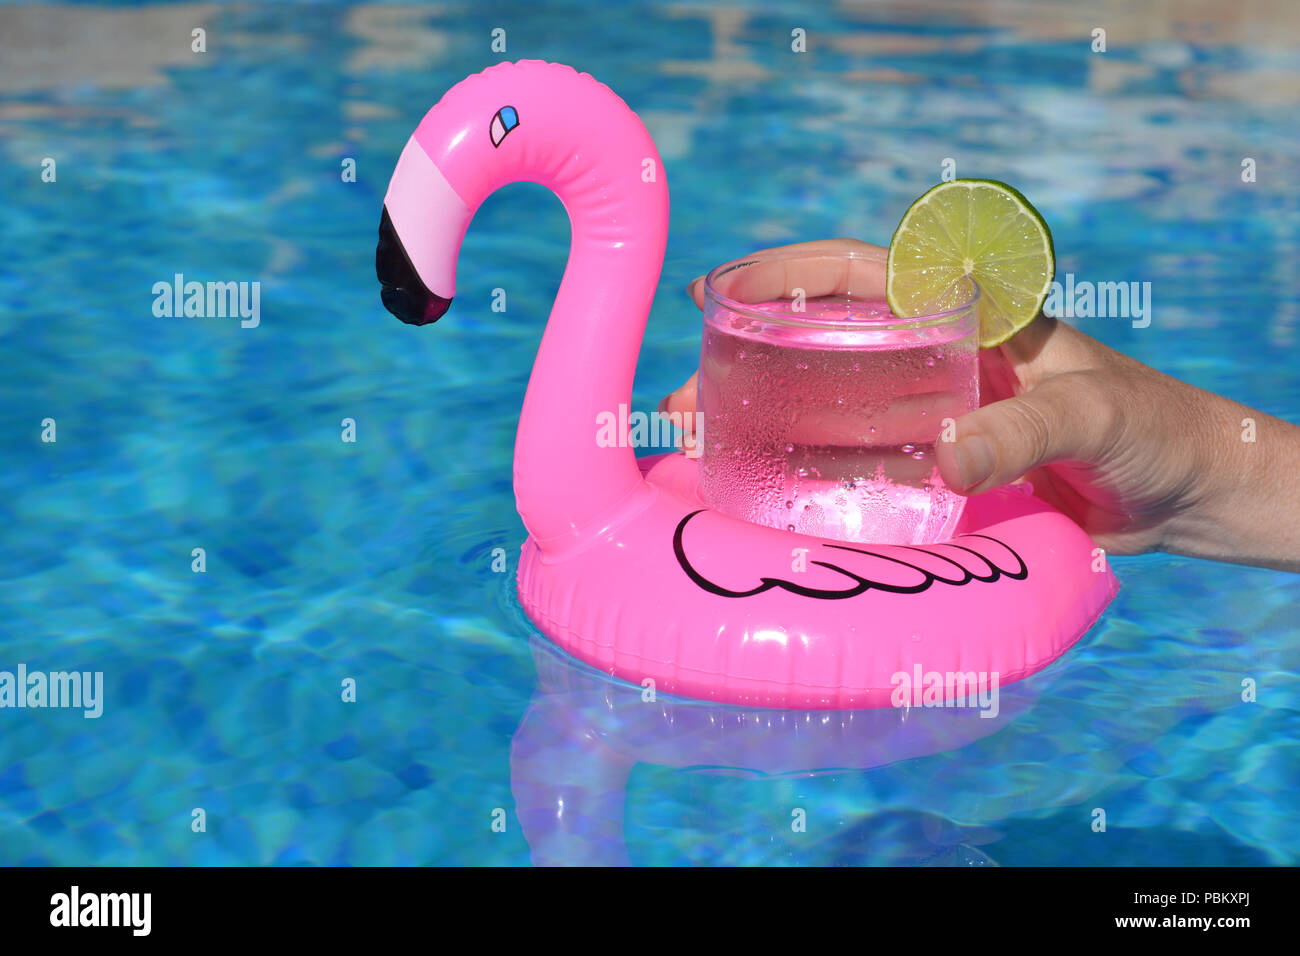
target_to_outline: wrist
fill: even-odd
[[[1176,554],[1300,571],[1300,491],[1292,477],[1300,472],[1300,427],[1221,397],[1201,392],[1210,401],[1197,442],[1196,473],[1184,506],[1170,523],[1160,549]]]

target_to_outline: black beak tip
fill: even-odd
[[[430,324],[445,315],[453,299],[438,295],[427,288],[408,257],[385,206],[379,229],[379,240],[376,251],[376,274],[382,285],[381,298],[388,311],[405,323],[415,325]]]
[[[404,323],[412,325],[420,326],[434,323],[448,311],[453,299],[438,296],[423,289],[415,290],[387,285],[383,285],[381,292],[381,298],[386,309]]]

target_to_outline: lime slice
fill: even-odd
[[[912,318],[958,307],[967,296],[969,287],[960,279],[970,275],[980,287],[980,347],[996,346],[1030,323],[1037,315],[1049,291],[1055,266],[1052,238],[1045,221],[1023,195],[1007,184],[991,180],[957,179],[933,187],[911,205],[894,234],[887,255],[886,300],[896,316]]]

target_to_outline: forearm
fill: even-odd
[[[1208,398],[1201,462],[1206,481],[1198,502],[1175,520],[1162,550],[1189,556],[1300,572],[1300,427],[1214,394],[1200,392]]]

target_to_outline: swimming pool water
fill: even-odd
[[[465,241],[453,311],[433,329],[403,327],[382,309],[372,266],[380,203],[401,146],[426,109],[454,82],[505,57],[566,61],[611,85],[646,120],[666,163],[674,203],[668,256],[637,373],[634,408],[649,411],[698,361],[701,315],[680,291],[691,277],[756,248],[842,234],[885,243],[909,202],[940,177],[941,166],[1016,183],[1052,223],[1061,272],[1096,281],[1151,281],[1151,324],[1079,318],[1082,330],[1164,371],[1293,421],[1299,407],[1295,117],[1299,20],[1286,4],[952,3],[614,5],[593,19],[580,4],[0,6],[0,444],[0,668],[103,671],[104,716],[92,721],[70,710],[0,710],[0,862],[64,864],[513,864],[549,862],[844,864],[1293,864],[1300,860],[1299,577],[1163,555],[1113,559],[1124,590],[1076,649],[1007,697],[997,723],[747,711],[662,699],[654,706],[538,642],[512,591],[521,528],[510,487],[514,421],[568,247],[561,206],[539,186],[514,185],[485,204]],[[261,282],[260,321],[154,316],[154,283],[193,280]],[[1107,52],[1090,51],[1095,26],[1108,28]],[[191,53],[192,28],[206,29],[207,53]],[[807,53],[790,52],[793,28],[806,30]],[[506,29],[507,53],[490,51],[494,27]],[[206,573],[192,572],[193,548],[206,549]],[[1256,160],[1256,182],[1241,181],[1244,157]],[[496,288],[509,295],[505,314],[490,309]],[[42,442],[43,419],[56,421],[57,442]]]

